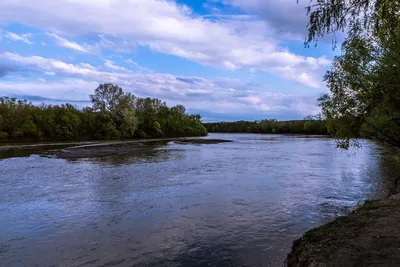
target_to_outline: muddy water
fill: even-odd
[[[32,147],[19,153],[17,148],[11,154],[3,149],[0,164],[0,266],[281,266],[294,240],[306,230],[347,212],[366,198],[382,196],[388,184],[382,174],[380,159],[383,152],[375,143],[364,141],[362,148],[345,151],[337,149],[333,140],[327,138],[239,134],[212,134],[209,138],[230,139],[232,143],[201,145],[179,144],[172,142],[149,151],[96,158],[70,159],[39,157]]]

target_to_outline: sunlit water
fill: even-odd
[[[348,151],[337,149],[334,141],[328,138],[241,134],[213,134],[208,137],[235,140],[231,143],[207,145],[180,145],[172,142],[150,153],[91,159],[69,160],[41,157],[34,155],[0,159],[0,266],[281,266],[294,240],[306,230],[347,212],[365,199],[383,195],[387,186],[381,170],[380,158],[383,151],[375,143],[364,141],[362,148]]]

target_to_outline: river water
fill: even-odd
[[[380,159],[384,151],[375,143],[364,140],[362,148],[346,151],[337,149],[334,141],[324,137],[242,134],[211,134],[208,138],[230,139],[232,143],[197,145],[184,145],[171,142],[152,151],[139,155],[132,154],[77,160],[42,157],[36,156],[33,148],[28,153],[16,154],[9,158],[5,156],[0,161],[0,266],[282,266],[293,240],[301,236],[305,230],[317,226],[349,211],[365,199],[382,196],[388,188],[388,184],[382,174]]]

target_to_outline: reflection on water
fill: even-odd
[[[367,198],[383,195],[388,188],[380,161],[383,151],[372,142],[364,142],[362,149],[347,151],[336,149],[334,141],[326,138],[240,134],[213,134],[209,138],[229,139],[235,142],[210,145],[181,145],[171,142],[164,146],[155,145],[154,149],[129,154],[78,160],[39,157],[34,155],[34,150],[24,151],[29,153],[21,154],[17,151],[0,162],[0,266],[6,266],[246,266],[278,266],[282,264],[293,240],[300,236],[304,231],[345,213]]]

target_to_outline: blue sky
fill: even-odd
[[[284,0],[206,0],[202,1],[188,0],[171,1],[153,0],[59,0],[55,1],[41,0],[2,0],[0,4],[0,95],[11,96],[23,96],[35,102],[58,103],[69,102],[79,106],[88,104],[88,95],[101,83],[116,83],[126,91],[141,97],[156,97],[166,101],[168,105],[184,104],[189,112],[200,113],[206,121],[273,118],[280,119],[300,119],[306,115],[319,113],[316,99],[327,90],[321,79],[335,53],[329,40],[321,43],[315,48],[305,48],[303,43],[306,32],[307,19],[304,8],[308,1]]]

